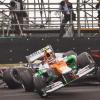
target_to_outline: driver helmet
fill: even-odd
[[[53,52],[49,52],[45,51],[45,61],[49,63],[50,64],[54,62],[55,60],[55,56]]]

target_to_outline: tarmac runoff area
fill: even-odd
[[[55,92],[50,94],[48,97],[49,98],[42,98],[35,92],[25,92],[24,89],[13,89],[13,90],[6,88],[8,87],[4,85],[0,85],[0,100],[44,100],[42,99],[46,100],[44,99],[49,100],[100,100],[100,85],[82,86],[76,86],[61,88],[60,90],[56,91]]]

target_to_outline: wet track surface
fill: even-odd
[[[66,87],[59,90],[51,94],[49,94],[51,95],[47,98],[44,99],[51,100],[63,100],[61,99],[66,100],[100,100],[100,86],[96,85],[97,86],[92,85],[94,86],[80,86]],[[45,98],[40,98],[42,97],[38,96],[38,94],[34,92],[35,93],[29,92],[25,92],[24,89],[17,89],[13,90],[9,89],[6,87],[4,87],[0,86],[0,100],[42,100]]]

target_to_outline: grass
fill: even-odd
[[[0,64],[0,67],[22,67],[24,64],[23,63],[19,64],[21,63],[18,63],[14,64]]]

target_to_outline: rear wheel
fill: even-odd
[[[33,73],[34,74],[32,70],[33,69],[25,69],[24,71],[20,73],[21,80],[26,92],[30,92],[34,91],[33,77]]]
[[[8,88],[13,89],[20,88],[21,86],[21,82],[19,80],[19,76],[16,70],[17,69],[12,68],[14,69],[8,69],[4,71],[3,75],[3,79],[6,84],[7,84]]]

